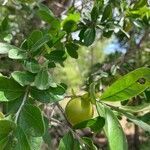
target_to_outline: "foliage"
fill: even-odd
[[[0,103],[3,104],[4,108],[9,108],[4,110],[4,117],[0,117],[0,147],[2,150],[9,149],[26,149],[30,150],[40,145],[46,138],[49,127],[49,123],[56,122],[54,123],[65,124],[54,118],[49,118],[44,111],[44,106],[47,104],[55,105],[63,112],[61,107],[58,102],[64,99],[66,92],[68,86],[63,83],[56,82],[52,73],[52,70],[58,68],[58,66],[65,67],[65,62],[68,58],[77,59],[79,56],[78,51],[81,46],[89,47],[94,45],[95,41],[101,38],[111,38],[111,36],[116,36],[120,42],[127,42],[131,35],[130,31],[136,31],[140,36],[142,31],[146,33],[149,27],[150,11],[147,1],[141,0],[133,3],[129,3],[123,0],[120,2],[116,1],[111,1],[95,0],[93,5],[87,16],[83,15],[78,9],[74,8],[68,10],[65,18],[64,19],[56,17],[48,7],[39,2],[35,3],[30,0],[30,4],[25,1],[19,2],[19,6],[21,5],[25,10],[29,8],[30,11],[36,9],[37,16],[44,22],[44,26],[35,29],[28,35],[18,47],[19,43],[14,46],[11,42],[11,38],[6,38],[10,33],[8,26],[12,24],[9,20],[9,15],[2,19],[0,29],[1,35],[0,50],[0,54],[6,56],[11,60],[17,62],[21,67],[12,72],[7,76],[0,74]],[[146,115],[142,117],[135,117],[132,107],[138,112],[141,111],[141,107],[137,106],[123,106],[123,102],[129,101],[139,96],[143,98],[142,110],[147,107],[145,103],[149,104],[149,93],[148,95],[150,84],[150,69],[147,64],[143,64],[143,59],[139,59],[140,63],[134,62],[137,66],[132,71],[126,67],[128,73],[120,78],[116,77],[116,81],[102,92],[104,87],[107,86],[106,82],[111,80],[116,75],[117,77],[117,65],[111,65],[110,72],[104,71],[97,72],[98,80],[91,76],[86,90],[88,98],[86,97],[90,104],[95,106],[98,116],[89,120],[85,120],[81,122],[73,127],[66,119],[66,125],[69,130],[60,141],[59,149],[98,149],[94,144],[91,138],[80,137],[75,130],[83,128],[89,128],[95,134],[103,129],[108,139],[110,150],[127,150],[128,146],[124,132],[114,112],[116,111],[125,116],[131,121],[150,133],[150,127],[149,122],[144,119]],[[119,107],[113,105],[114,100],[120,102]],[[74,39],[74,35],[78,35],[78,39]],[[140,49],[140,45],[137,45],[136,49]],[[110,104],[106,102],[106,101],[113,102]],[[143,66],[138,65],[142,62]],[[131,41],[136,39],[135,36]],[[7,6],[9,6],[11,2],[9,2]],[[133,44],[137,44],[134,40]],[[26,16],[28,13],[26,10]]]

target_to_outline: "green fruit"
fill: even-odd
[[[65,109],[65,113],[68,120],[73,126],[81,122],[92,118],[93,116],[93,111],[94,113],[93,107],[91,103],[88,99],[85,99],[81,97],[76,97],[78,98],[71,99],[67,104]]]

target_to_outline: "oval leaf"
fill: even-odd
[[[107,89],[105,91],[100,98],[101,100],[106,101],[121,101],[129,99],[139,94],[144,91],[144,90],[150,86],[150,69],[148,68],[143,67],[135,70],[129,73],[118,80],[114,83]]]
[[[78,141],[75,139],[74,138],[71,132],[68,132],[61,140],[59,144],[59,148],[57,149],[62,150],[72,150],[70,149],[76,150],[80,150],[80,146]]]
[[[105,119],[105,123],[104,130],[109,142],[109,146],[111,150],[126,150],[128,149],[127,140],[124,133],[122,128],[117,118],[111,110],[107,107],[102,106],[100,103],[97,103],[97,109],[100,115],[101,114]]]
[[[98,116],[98,117],[88,120],[87,120],[75,125],[74,128],[75,129],[80,129],[89,127],[93,132],[97,132],[101,131],[101,130],[103,127],[105,123],[105,119],[102,117]]]
[[[9,101],[9,100],[13,100],[20,97],[24,92],[24,88],[21,86],[16,82],[12,79],[6,78],[8,77],[0,76],[0,88],[1,94],[0,92],[1,97],[5,98],[4,97]]]
[[[63,99],[64,97],[61,93],[60,96],[57,92],[56,94],[55,91],[52,91],[51,88],[47,90],[39,90],[35,88],[32,88],[30,92],[31,95],[34,99],[43,103],[50,103],[57,102]]]
[[[90,28],[86,29],[86,31],[84,33],[84,44],[87,46],[89,46],[94,42],[96,34],[95,28]]]
[[[29,85],[34,81],[34,75],[28,72],[26,72],[16,71],[11,74],[11,75],[14,79],[16,81],[22,86]]]
[[[16,129],[15,134],[16,139],[17,137],[17,143],[15,149],[16,150],[31,150],[27,137],[22,129],[18,126]]]
[[[43,68],[44,69],[41,69],[38,73],[35,78],[34,85],[34,87],[35,85],[37,89],[41,90],[45,90],[49,88],[50,86],[55,87],[56,87],[56,84],[53,82],[51,77],[47,70]]]
[[[43,117],[41,112],[39,108],[35,106],[31,105],[24,105],[24,107],[22,109],[21,113],[20,113],[18,122],[20,126],[26,133],[30,133],[30,135],[37,137],[41,136],[43,135],[45,131],[45,127]]]

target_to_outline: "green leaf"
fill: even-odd
[[[43,140],[42,137],[30,137],[30,141],[31,145],[30,143],[32,150],[41,150],[42,144],[43,144]],[[48,138],[48,140],[49,140],[49,139]]]
[[[50,25],[50,31],[49,29],[50,34],[55,35],[57,35],[57,37],[60,31],[61,25],[61,24],[60,20],[57,18],[55,18]]]
[[[7,135],[13,130],[17,127],[16,126],[14,122],[7,120],[0,120],[0,137],[3,135]]]
[[[77,59],[78,58],[78,54],[77,49],[78,51],[79,47],[77,44],[70,42],[71,43],[67,43],[66,46],[67,51],[69,55],[73,58]]]
[[[51,146],[52,138],[50,133],[49,132],[50,125],[49,124],[49,119],[46,117],[44,117],[45,127],[45,132],[43,136],[43,140],[45,144],[46,143],[50,148]]]
[[[75,139],[74,138],[71,132],[69,132],[66,134],[65,135],[60,141],[58,150],[59,149],[60,150],[72,150],[70,149],[75,150],[80,150],[80,146],[78,141]]]
[[[148,4],[147,1],[148,0],[138,0],[135,4],[133,8],[134,9],[138,9]]]
[[[121,109],[117,109],[115,110],[123,114],[124,115],[131,121],[135,124],[139,126],[145,130],[146,131],[150,132],[150,125],[149,125],[136,117],[131,114],[130,114],[125,111]]]
[[[31,105],[24,105],[24,107],[22,109],[21,114],[20,112],[18,123],[25,133],[28,133],[33,136],[38,137],[42,136],[43,135],[45,131],[45,127],[43,117],[41,112],[39,108],[35,106]]]
[[[110,149],[113,150],[126,150],[128,149],[127,140],[124,133],[122,128],[117,118],[111,110],[106,106],[105,107],[99,103],[97,103],[97,109],[98,113],[104,117],[105,119],[105,123],[104,130],[106,135],[108,139]]]
[[[11,133],[14,129],[15,131],[16,126],[14,122],[7,120],[0,120],[0,149],[4,150],[2,149],[7,148],[8,148],[8,143],[10,146],[10,142],[12,139],[12,134]]]
[[[13,100],[21,96],[24,92],[24,88],[21,86],[16,82],[12,79],[2,76],[0,76],[0,91],[3,92],[4,95],[7,100]],[[1,95],[2,97],[2,92]]]
[[[141,67],[143,68],[139,68],[129,73],[118,80],[114,83],[107,89],[104,92],[100,98],[101,100],[106,101],[121,101],[129,99],[139,94],[144,91],[144,90],[150,86],[150,70],[149,68]]]
[[[20,49],[16,48],[12,49],[10,49],[8,53],[8,57],[12,59],[27,59],[27,53],[24,51]]]
[[[149,103],[150,101],[150,88],[148,88],[148,89],[144,91],[145,102]]]
[[[92,140],[93,139],[91,139],[87,137],[83,137],[82,139],[86,145],[87,149],[93,150],[97,150],[97,148],[94,144]]]
[[[24,66],[27,70],[28,71],[32,73],[38,73],[40,69],[40,66],[37,61],[33,60],[29,60],[31,61],[26,61],[24,64]]]
[[[54,15],[50,9],[45,5],[40,4],[38,14],[40,18],[46,22],[51,24],[54,19],[55,19]]]
[[[35,43],[34,44],[31,49],[32,52],[35,52],[36,51],[43,46],[45,45],[43,44],[46,44],[49,40],[50,42],[51,36],[47,34],[45,35]]]
[[[125,106],[119,107],[122,109],[129,112],[134,113],[141,112],[142,110],[142,112],[150,110],[150,105],[146,103],[136,106]]]
[[[57,87],[51,87],[50,86],[49,91],[56,95],[61,95],[65,94],[66,90],[67,89],[65,84],[61,83],[62,84],[57,85]]]
[[[110,4],[109,4],[105,7],[101,20],[101,22],[103,22],[107,20],[112,18],[112,8]]]
[[[34,99],[43,103],[50,103],[57,102],[63,99],[65,97],[62,95],[57,94],[59,93],[56,94],[53,90],[52,92],[51,88],[47,90],[39,90],[35,88],[31,88],[31,92],[30,93],[31,95]]]
[[[31,34],[28,38],[27,41],[29,41],[30,45],[31,46],[32,46],[39,40],[43,37],[43,33],[39,30],[34,30],[34,32],[33,30]]]
[[[150,112],[147,113],[142,116],[137,117],[144,122],[150,125]]]
[[[84,33],[84,44],[87,46],[89,46],[94,42],[96,34],[95,28],[87,28]]]
[[[34,75],[31,73],[23,71],[16,71],[12,73],[11,72],[11,76],[15,79],[14,80],[20,84],[21,86],[30,85],[34,80]]]
[[[102,117],[98,116],[98,117],[84,121],[78,124],[77,124],[72,128],[76,129],[80,129],[89,127],[93,132],[100,132],[105,124],[105,119]]]
[[[1,43],[0,41],[0,54],[7,54],[10,50],[14,49],[18,49],[16,50],[20,51],[20,49],[14,46],[7,43]]]
[[[15,131],[15,136],[17,139],[17,143],[15,148],[13,149],[18,150],[31,150],[29,142],[27,137],[24,132],[21,128],[21,127],[18,126]]]
[[[46,55],[46,58],[51,61],[58,62],[62,62],[66,59],[66,55],[65,51],[61,50],[53,50],[55,51],[51,51],[51,53]]]
[[[4,92],[0,91],[0,102],[7,102],[8,100],[5,96]]]
[[[51,77],[47,70],[44,68],[42,69],[38,72],[38,73],[35,78],[34,85],[34,87],[35,85],[37,89],[41,90],[45,90],[49,88],[51,86],[52,87],[56,87],[56,84],[53,82]]]
[[[94,6],[91,12],[91,20],[95,22],[97,21],[99,14],[99,10],[97,6]]]
[[[8,16],[7,16],[2,20],[1,25],[1,30],[3,31],[7,30],[9,26],[8,21]]]
[[[12,101],[10,101],[6,100],[9,101],[5,103],[6,105],[6,112],[7,114],[11,114],[11,115],[16,113],[21,105],[23,98],[23,96],[20,97]]]

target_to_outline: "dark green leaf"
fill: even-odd
[[[39,40],[43,37],[43,33],[39,30],[34,30],[31,34],[27,40],[30,41],[30,46],[32,46]]]
[[[109,4],[105,7],[101,20],[101,22],[103,22],[107,20],[112,18],[112,8],[110,4]]]
[[[82,138],[84,142],[86,145],[87,149],[92,150],[97,150],[97,148],[94,144],[92,140],[93,139],[91,139],[87,137],[84,137]]]
[[[148,89],[144,91],[145,97],[145,102],[148,102],[149,104],[150,100],[150,89]]]
[[[61,50],[55,50],[53,51],[49,54],[45,55],[47,56],[45,57],[51,61],[58,62],[62,62],[66,59],[66,55],[65,51]]]
[[[99,10],[97,6],[94,6],[91,12],[91,17],[92,21],[95,21],[93,22],[97,21],[99,14]]]
[[[51,87],[50,86],[49,91],[56,95],[63,95],[66,91],[66,89],[63,85],[65,84],[59,84],[61,85],[57,85],[57,87]]]
[[[67,51],[69,55],[73,58],[77,59],[78,58],[78,54],[77,49],[78,51],[79,47],[77,44],[70,42],[71,43],[67,43],[66,46]]]
[[[16,71],[11,74],[11,75],[14,79],[14,80],[20,84],[21,86],[30,85],[34,80],[34,75],[31,73],[23,71]]]
[[[94,42],[96,34],[95,28],[90,28],[86,29],[86,31],[84,33],[84,44],[87,46],[89,46]]]
[[[26,133],[30,133],[30,135],[37,137],[39,137],[43,135],[45,131],[45,127],[43,117],[41,112],[39,108],[35,106],[31,105],[24,105],[24,107],[22,109],[21,113],[20,113],[18,122],[20,126],[25,132]]]
[[[105,118],[105,123],[104,130],[106,135],[108,139],[110,149],[113,150],[126,150],[128,149],[127,140],[122,128],[117,118],[111,110],[106,106],[105,107],[99,103],[97,103],[97,110],[99,114]]]
[[[45,45],[43,44],[46,44],[49,40],[50,42],[51,36],[47,34],[45,35],[35,43],[34,44],[31,49],[32,52],[35,52],[36,51],[43,46]]]
[[[11,133],[14,129],[15,131],[16,126],[14,122],[7,120],[0,120],[0,149],[4,150],[2,149],[7,148],[8,148],[12,139],[12,134]]]
[[[52,140],[51,142],[52,139],[51,134],[49,132],[50,125],[49,124],[49,119],[45,117],[44,116],[45,128],[45,132],[43,136],[43,141],[50,147],[52,143],[51,144]]]
[[[105,119],[102,117],[98,116],[98,117],[84,121],[80,123],[75,125],[74,128],[75,129],[80,129],[89,127],[93,132],[100,132],[105,124]]]
[[[6,113],[9,114],[15,114],[18,110],[22,102],[23,98],[23,96],[20,97],[12,101],[9,101],[5,103],[6,105]]]
[[[147,5],[147,0],[138,0],[135,4],[133,8],[133,9],[137,9],[142,7],[146,5]]]
[[[17,137],[17,143],[15,149],[16,150],[31,150],[28,139],[24,132],[21,128],[21,127],[18,126],[16,129],[15,134],[16,139]]]
[[[150,125],[150,112],[147,113],[142,116],[137,117],[144,122]]]
[[[56,87],[56,85],[52,80],[52,78],[48,72],[45,68],[41,69],[35,77],[34,86],[38,87],[36,88],[40,90],[45,90],[49,88],[51,86],[52,87]]]
[[[144,91],[144,90],[150,86],[150,69],[148,68],[142,67],[144,68],[139,68],[129,73],[118,80],[114,83],[107,89],[105,91],[100,98],[105,101],[121,101],[126,100],[135,96],[139,94]]]
[[[16,82],[12,79],[6,78],[8,77],[0,76],[0,91],[4,93],[5,98],[8,100],[13,100],[21,96],[24,92],[24,88],[22,87]]]
[[[80,150],[80,147],[79,142],[75,139],[74,138],[71,132],[68,132],[60,141],[59,146],[59,150]]]
[[[46,22],[50,23],[50,25],[55,18],[51,10],[45,5],[40,4],[38,14],[40,18]]]
[[[2,21],[1,23],[1,27],[2,31],[3,31],[7,30],[9,25],[8,22],[8,17],[6,16]]]
[[[55,68],[56,66],[54,62],[49,62],[48,64],[48,68]]]
[[[30,93],[31,95],[34,99],[43,103],[50,103],[57,102],[63,99],[65,97],[62,95],[58,95],[51,90],[51,88],[47,90],[39,90],[35,88],[32,88]]]
[[[7,120],[0,120],[0,137],[3,135],[7,135],[13,130],[17,127],[16,126],[14,122]]]

